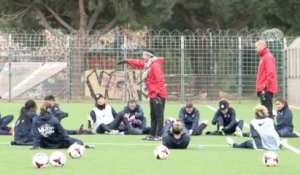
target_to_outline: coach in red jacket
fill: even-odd
[[[272,114],[273,106],[272,100],[274,94],[277,93],[277,80],[276,65],[276,61],[274,57],[267,46],[266,42],[262,40],[258,40],[255,44],[256,51],[258,52],[260,59],[257,72],[256,85],[256,91],[258,95],[258,97],[260,97],[261,104],[265,106],[268,110],[269,114],[269,117],[273,118],[273,112]]]
[[[144,88],[148,91],[148,95],[150,99],[150,108],[151,124],[150,135],[146,136],[143,140],[161,140],[163,128],[165,101],[167,97],[167,93],[165,85],[165,75],[163,70],[163,66],[164,58],[162,57],[156,57],[154,51],[150,50],[143,50],[143,59],[128,59],[117,62],[117,64],[124,64],[126,63],[134,68],[138,68],[143,69],[142,74],[142,80],[144,84]]]

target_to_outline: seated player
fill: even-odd
[[[251,140],[247,140],[241,143],[235,143],[232,138],[228,137],[227,138],[227,143],[234,148],[244,148],[257,149],[274,150],[278,150],[280,147],[280,141],[279,136],[276,131],[274,127],[274,123],[272,119],[268,117],[268,110],[265,106],[261,105],[257,105],[254,109],[255,115],[250,124],[250,134],[253,139]]]
[[[288,105],[287,101],[282,98],[277,98],[279,99],[276,99],[275,103],[277,110],[276,120],[277,122],[275,126],[275,128],[280,137],[299,137],[299,133],[295,131],[294,132],[293,118],[293,114],[291,110]]]
[[[14,141],[11,142],[11,145],[32,145],[33,137],[31,131],[33,119],[34,117],[38,116],[36,112],[37,108],[37,106],[34,100],[29,100],[27,101],[26,101],[24,106],[22,107],[20,111],[20,115],[15,124],[14,129]]]
[[[69,136],[64,128],[63,128],[58,119],[51,114],[51,104],[48,102],[44,102],[41,106],[40,111],[41,111],[39,115],[33,119],[32,129],[33,141],[33,145],[32,149],[45,148],[67,148],[71,145],[75,143],[75,142],[81,145],[83,145],[82,141],[78,139],[69,137]]]
[[[53,95],[49,95],[47,96],[43,99],[51,104],[51,112],[53,116],[58,118],[59,122],[60,121],[65,118],[68,117],[68,113],[67,113],[62,110],[61,109],[59,106],[60,105],[56,103],[55,98]]]
[[[217,124],[217,130],[212,132],[210,131],[205,134],[210,135],[230,135],[234,134],[239,136],[243,136],[242,128],[243,128],[244,121],[242,120],[237,121],[236,117],[236,113],[234,109],[232,108],[227,100],[224,99],[219,102],[219,108],[216,112],[212,120],[212,124],[215,125]]]
[[[96,94],[95,97],[95,106],[90,113],[88,117],[88,128],[92,134],[93,132],[99,133],[118,134],[120,134],[118,128],[122,120],[122,115],[117,115],[117,114],[113,107],[107,104],[106,103],[104,96],[101,94]]]
[[[51,112],[54,117],[56,117],[61,123],[61,120],[69,116],[70,115],[66,112],[65,112],[60,108],[58,103],[56,103],[55,97],[53,95],[49,95],[44,98],[45,101],[50,103],[51,105]],[[67,129],[66,132],[71,135],[76,134],[82,134],[83,132],[83,124],[81,124],[78,129],[74,130]],[[86,131],[85,132],[86,134]]]
[[[117,113],[123,117],[123,121],[125,125],[125,134],[149,134],[149,132],[150,128],[147,128],[146,125],[146,118],[144,115],[144,113],[140,105],[138,104],[137,104],[136,100],[132,99],[128,101],[128,105],[124,107],[124,108],[121,112]]]
[[[189,135],[201,135],[203,130],[207,127],[208,121],[206,120],[203,121],[199,124],[200,115],[198,109],[193,106],[192,102],[188,101],[185,106],[181,108],[179,114],[179,118],[184,124],[189,133]]]
[[[187,130],[183,125],[184,125],[180,120],[170,119],[168,119],[165,124],[163,132],[162,141],[163,145],[171,149],[186,149],[188,146],[190,142],[190,138],[189,134]]]

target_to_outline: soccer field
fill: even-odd
[[[265,167],[262,162],[263,151],[257,151],[245,149],[233,149],[227,145],[224,136],[192,136],[190,146],[185,150],[170,150],[170,154],[167,160],[156,160],[153,155],[154,148],[162,142],[155,141],[141,141],[142,136],[108,135],[74,135],[71,137],[76,137],[81,139],[88,144],[94,144],[96,148],[86,150],[84,156],[80,159],[72,159],[68,157],[65,166],[58,168],[49,166],[49,167],[40,169],[34,168],[31,163],[32,157],[38,151],[43,152],[49,155],[55,150],[49,150],[41,149],[37,151],[30,150],[28,146],[12,146],[8,143],[12,140],[12,136],[0,136],[0,156],[1,174],[27,175],[32,174],[36,175],[43,174],[65,175],[70,174],[78,175],[97,174],[113,175],[120,174],[124,175],[131,174],[148,175],[152,174],[173,175],[183,175],[181,174],[196,175],[204,174],[211,175],[217,174],[228,175],[237,174],[241,175],[252,174],[270,174],[274,175],[291,174],[298,174],[300,171],[300,155],[296,154],[285,148],[276,152],[279,154],[279,163],[277,167]],[[62,109],[69,113],[69,117],[63,120],[63,126],[67,129],[75,129],[82,123],[87,124],[87,116],[93,106],[92,102],[90,103],[61,103]],[[236,109],[238,119],[244,119],[248,124],[252,116],[252,109],[258,102],[247,102],[243,104],[232,103],[232,107]],[[194,104],[200,111],[200,120],[206,119],[210,120],[214,113],[213,108],[217,107],[217,102],[210,104]],[[22,103],[2,103],[0,109],[2,116],[11,113],[17,118]],[[176,117],[182,104],[177,103],[167,102],[165,113],[165,117]],[[300,131],[300,109],[293,109],[295,130]],[[289,143],[295,147],[300,148],[300,138],[289,138]],[[124,103],[114,103],[112,106],[118,111],[123,108]],[[149,118],[149,108],[148,103],[142,104],[145,113]],[[237,141],[241,141],[250,138],[242,138],[233,136],[232,138]],[[204,132],[208,130],[214,130],[215,126],[209,125]],[[59,151],[61,151],[67,154],[66,148]],[[249,131],[246,127],[245,131]],[[150,121],[148,119],[148,126]]]

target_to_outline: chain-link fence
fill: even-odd
[[[271,32],[242,30],[238,31],[231,30],[223,31],[203,30],[178,32],[165,30],[155,31],[146,29],[135,31],[117,29],[107,32],[97,31],[81,36],[74,34],[70,35],[62,34],[55,36],[46,31],[40,33],[32,31],[1,31],[0,36],[0,94],[2,98],[13,99],[25,99],[30,98],[41,99],[48,94],[52,94],[62,99],[71,100],[89,98],[96,93],[104,93],[108,99],[125,100],[132,97],[141,100],[146,99],[146,93],[138,82],[140,82],[140,71],[126,66],[117,66],[116,62],[121,59],[141,57],[141,50],[145,48],[152,48],[157,55],[165,58],[164,68],[166,75],[166,84],[169,96],[169,100],[182,101],[186,99],[191,99],[199,101],[216,100],[223,98],[240,101],[257,98],[255,92],[255,82],[258,58],[253,46],[258,39],[267,39],[270,49],[277,59],[277,65],[279,88],[278,96],[286,96],[287,80],[284,48],[287,48],[292,38],[275,35]]]

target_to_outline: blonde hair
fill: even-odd
[[[266,41],[262,40],[258,40],[255,44],[255,46],[257,46],[263,48],[267,47],[267,45]]]
[[[263,117],[268,116],[268,109],[264,106],[260,104],[254,107],[256,108],[253,109],[257,117]]]
[[[45,103],[44,101],[40,107],[40,112],[44,112],[48,110],[47,109],[51,108],[51,103],[47,101],[45,101]]]

